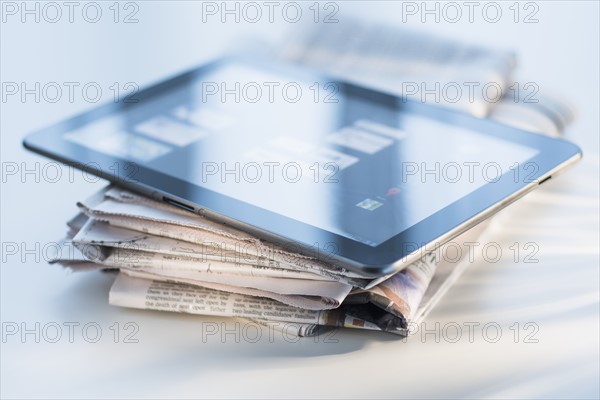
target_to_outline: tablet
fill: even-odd
[[[328,261],[370,277],[381,276],[397,271],[422,256],[424,250],[448,241],[531,190],[581,157],[581,149],[569,142],[532,133],[340,81],[303,68],[245,59],[229,58],[210,63],[112,103],[29,135],[23,143],[28,149],[72,165],[162,201],[249,232],[294,251]]]

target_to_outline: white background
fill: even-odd
[[[35,327],[55,323],[63,327],[63,337],[55,344],[31,334],[6,336],[1,344],[1,394],[3,398],[194,397],[543,397],[599,397],[598,153],[599,65],[598,2],[538,2],[537,24],[514,23],[511,15],[492,25],[476,13],[474,22],[421,21],[416,17],[403,21],[401,2],[339,2],[339,19],[351,15],[517,52],[519,64],[515,80],[537,82],[542,93],[558,94],[571,102],[579,115],[565,135],[584,149],[584,160],[574,168],[506,210],[496,220],[488,238],[499,243],[506,254],[495,264],[481,260],[471,267],[428,318],[425,328],[433,331],[439,322],[441,337],[415,335],[405,342],[385,334],[340,330],[329,336],[294,341],[277,333],[271,338],[265,329],[258,343],[251,343],[256,331],[233,320],[121,309],[106,304],[112,274],[71,274],[44,261],[42,255],[22,252],[62,238],[66,220],[74,214],[75,202],[103,186],[103,182],[89,183],[76,171],[72,180],[64,168],[63,177],[53,184],[36,174],[3,176],[1,200],[2,265],[1,270],[1,318],[3,326]],[[76,11],[74,24],[64,18],[55,24],[5,15],[1,31],[1,82],[26,82],[98,82],[105,91],[104,101],[111,101],[110,85],[134,82],[141,86],[181,71],[225,51],[230,43],[242,48],[245,38],[256,35],[275,42],[290,25],[280,18],[274,24],[220,23],[217,18],[203,24],[200,2],[139,2],[136,24],[112,23],[111,2],[101,4],[105,15],[98,24],[87,23]],[[9,98],[1,102],[1,150],[3,171],[12,166],[47,169],[50,162],[23,149],[20,141],[28,133],[95,106],[79,96],[75,102]],[[524,262],[524,253],[515,264],[510,246],[534,241],[538,246],[537,263]],[[99,342],[88,343],[80,330],[88,322],[103,328]],[[126,322],[137,324],[136,343],[123,343]],[[529,322],[540,328],[532,337],[538,343],[526,343],[524,324]],[[482,331],[482,325],[493,322],[501,326],[502,337],[493,344],[494,330]],[[450,322],[462,326],[462,338],[453,344],[454,331],[440,329]],[[206,324],[217,324],[219,334],[202,339]],[[80,323],[70,344],[66,323]],[[21,251],[14,256],[5,252],[6,246],[15,242]],[[113,323],[118,321],[121,335],[115,344]],[[479,324],[470,339],[467,323]],[[504,12],[509,13],[509,2],[500,3]],[[516,322],[520,336],[515,341]]]

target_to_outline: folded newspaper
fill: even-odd
[[[459,110],[480,117],[487,117],[523,129],[551,135],[559,135],[574,117],[572,108],[562,100],[549,97],[535,80],[515,81],[511,76],[517,64],[515,54],[511,51],[492,49],[391,25],[374,24],[349,18],[345,18],[334,24],[308,24],[295,27],[283,39],[271,46],[258,42],[253,45],[248,38],[244,44],[246,51],[260,52],[262,47],[268,48],[267,54],[281,61],[300,65],[323,71],[329,75],[421,102],[425,102]]]
[[[311,24],[301,25],[294,29],[286,40],[274,49],[273,54],[281,60],[304,65],[324,71],[328,74],[387,92],[394,92],[418,101],[425,100],[465,111],[481,117],[486,116],[510,86],[510,76],[516,64],[516,58],[513,52],[485,48],[390,25],[374,24],[349,18],[345,18],[334,24]]]
[[[395,275],[375,280],[366,279],[333,264],[288,251],[280,246],[252,237],[246,233],[167,204],[156,201],[114,186],[110,186],[78,204],[81,212],[69,222],[69,237],[62,242],[62,250],[54,260],[75,270],[116,269],[120,271],[110,292],[109,303],[121,306],[217,316],[245,317],[265,322],[298,327],[297,335],[317,333],[319,326],[340,327],[359,327],[406,335],[409,322],[421,320],[440,295],[459,275],[466,265],[467,243],[475,241],[483,225],[473,229],[455,240],[452,245],[462,245],[461,257],[444,257],[446,246],[435,247],[421,259]]]

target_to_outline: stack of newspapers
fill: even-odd
[[[468,251],[455,251],[480,237],[487,223],[482,223],[451,242],[428,249],[419,261],[392,275],[371,280],[341,267],[330,259],[299,254],[293,247],[277,245],[204,217],[115,186],[109,186],[89,198],[78,202],[79,214],[68,222],[69,233],[62,243],[63,249],[54,261],[77,271],[101,269],[119,270],[109,295],[110,303],[118,306],[213,316],[246,318],[256,322],[276,326],[301,336],[315,335],[326,327],[345,327],[384,331],[407,336],[412,324],[418,324],[472,261],[467,258]],[[478,82],[482,85],[491,80],[506,89],[511,83],[510,75],[516,61],[510,52],[500,52],[463,45],[446,40],[360,24],[341,27],[314,27],[293,37],[270,55],[287,62],[323,69],[329,73],[366,85],[406,95],[419,102],[418,82],[439,83]],[[554,135],[559,134],[572,117],[568,108],[554,100],[538,98],[533,103],[515,101],[515,97],[504,94],[501,98],[487,99],[481,97],[454,103],[442,98],[439,105],[456,107],[465,112],[498,120],[518,127]],[[372,47],[372,43],[381,43],[377,37],[385,38],[385,45]]]
[[[283,247],[254,237],[244,232],[175,207],[114,186],[110,186],[77,204],[81,212],[68,223],[69,234],[56,261],[74,270],[116,269],[120,271],[110,291],[109,303],[119,306],[217,316],[241,317],[278,326],[301,336],[315,334],[322,327],[349,327],[384,331],[405,335],[410,324],[420,321],[468,264],[454,250],[451,256],[447,256],[444,245],[434,248],[416,262],[394,275],[375,279],[367,279],[332,263],[305,256],[293,251],[293,246]],[[475,241],[481,226],[452,241],[453,246]]]

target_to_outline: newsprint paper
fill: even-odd
[[[62,243],[62,251],[54,260],[74,270],[116,269],[120,271],[110,292],[110,304],[134,308],[181,312],[211,316],[243,317],[267,324],[274,324],[300,335],[316,334],[322,327],[347,327],[378,330],[405,335],[409,322],[419,321],[469,263],[467,246],[477,238],[484,225],[479,226],[452,241],[453,249],[460,248],[460,256],[446,257],[447,246],[435,246],[419,260],[393,276],[375,280],[369,280],[329,263],[295,253],[200,216],[110,185],[90,198],[79,203],[81,213],[69,222],[70,234]]]

